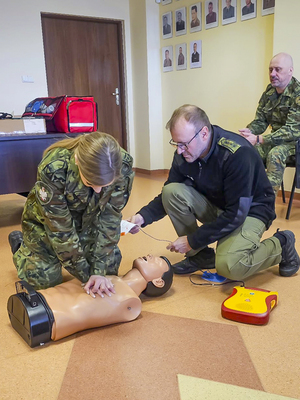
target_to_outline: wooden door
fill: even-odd
[[[54,14],[42,14],[42,24],[48,91],[49,96],[68,95],[82,96],[87,95],[93,95],[98,105],[98,130],[108,133],[115,137],[123,148],[127,149],[125,111],[124,74],[122,43],[122,25],[120,21],[104,20],[100,19],[65,16]],[[116,96],[116,88],[119,93],[119,97]]]

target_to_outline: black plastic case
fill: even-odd
[[[52,327],[54,319],[53,314],[42,294],[35,291],[30,284],[24,281],[19,281],[15,284],[17,293],[9,297],[7,305],[7,309],[12,326],[27,343],[30,347],[34,347],[45,344],[51,340]]]

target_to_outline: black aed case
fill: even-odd
[[[31,347],[35,347],[39,345],[42,345],[51,340],[52,327],[54,319],[53,314],[42,294],[35,291],[30,284],[24,281],[19,281],[15,284],[17,293],[9,297],[7,305],[7,309],[12,326],[27,343]]]

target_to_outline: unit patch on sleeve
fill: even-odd
[[[35,185],[35,187],[36,195],[42,205],[46,205],[47,204],[52,200],[53,195],[53,191],[48,185],[41,181],[37,181]]]

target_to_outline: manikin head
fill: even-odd
[[[133,263],[133,267],[139,270],[143,277],[148,283],[146,289],[142,292],[147,296],[154,297],[159,296],[167,292],[172,285],[173,277],[173,272],[171,268],[171,265],[168,259],[164,257],[160,257],[151,255],[146,256],[135,259]]]

